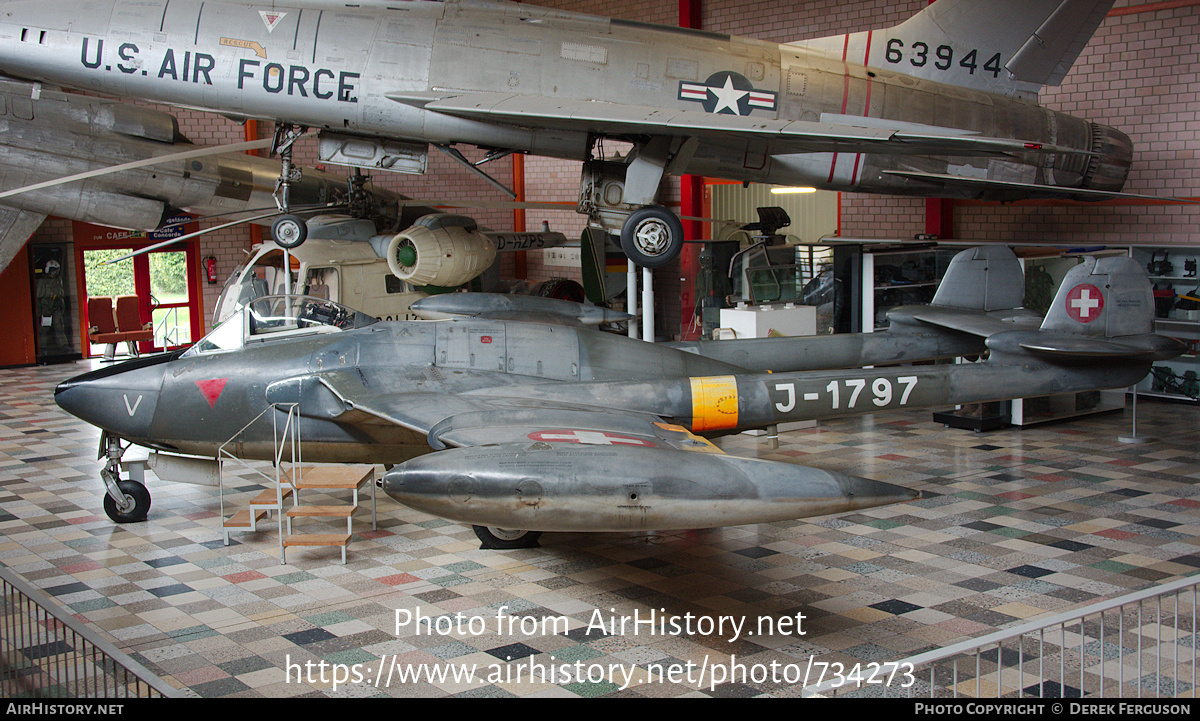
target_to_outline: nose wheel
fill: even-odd
[[[125,480],[116,482],[117,489],[121,496],[121,503],[115,500],[111,493],[106,493],[103,502],[105,512],[115,523],[130,523],[143,521],[147,516],[151,503],[150,493],[142,483],[132,480]]]
[[[286,214],[275,220],[272,226],[272,237],[278,245],[289,250],[299,247],[305,240],[307,236],[307,225],[303,219],[296,215]]]
[[[507,550],[525,548],[535,548],[539,546],[538,539],[541,535],[541,531],[533,531],[506,529],[473,525],[473,530],[481,542],[481,548],[501,550]]]
[[[272,148],[273,154],[277,153],[281,160],[281,173],[273,193],[278,209],[284,214],[272,224],[272,236],[276,243],[285,249],[293,249],[301,245],[307,237],[307,226],[303,218],[290,213],[290,193],[291,185],[300,179],[300,171],[292,163],[292,146],[308,129],[288,123],[282,123],[277,126]]]
[[[123,446],[118,438],[105,432],[101,436],[100,453],[101,458],[107,457],[107,461],[100,474],[106,489],[103,505],[106,514],[115,523],[130,523],[143,521],[147,516],[151,503],[151,496],[144,484],[137,480],[121,480],[119,476],[121,459],[128,446]]]

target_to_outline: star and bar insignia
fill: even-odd
[[[748,115],[755,109],[774,111],[777,106],[777,93],[755,89],[750,81],[742,75],[727,71],[713,73],[704,83],[681,81],[679,85],[678,99],[702,103],[706,112],[720,114]]]

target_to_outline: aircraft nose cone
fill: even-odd
[[[172,355],[143,358],[91,371],[64,381],[56,387],[54,394],[56,404],[66,412],[93,425],[130,440],[147,438],[162,383],[166,360],[171,360]]]
[[[57,405],[65,411],[77,417],[84,417],[80,414],[86,411],[87,404],[85,398],[86,393],[80,388],[84,385],[74,378],[62,382],[55,387],[54,398]]]
[[[93,425],[101,427],[107,427],[102,421],[102,403],[101,398],[104,394],[89,381],[79,376],[62,382],[55,388],[54,399],[57,405],[63,410],[72,415]]]

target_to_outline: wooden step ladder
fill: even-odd
[[[268,517],[272,511],[281,512],[287,500],[292,497],[294,492],[291,487],[284,487],[277,490],[273,488],[264,489],[249,501],[249,508],[240,510],[224,520],[223,525],[224,545],[229,546],[229,535],[231,531],[257,531],[257,523]]]
[[[281,539],[281,562],[286,563],[286,551],[288,547],[311,546],[337,546],[341,547],[342,563],[346,563],[347,548],[353,534],[353,519],[360,506],[359,500],[360,490],[365,484],[371,489],[371,512],[372,530],[377,529],[375,466],[353,465],[349,466],[316,466],[300,468],[291,484],[296,492],[296,503],[285,512],[286,532]],[[345,533],[293,533],[293,519],[344,519],[346,523]],[[301,490],[315,491],[325,493],[351,491],[352,497],[351,505],[304,505],[299,502]]]

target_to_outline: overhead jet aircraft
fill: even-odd
[[[768,340],[783,351],[768,370],[572,325],[493,319],[490,312],[438,321],[382,322],[330,302],[291,295],[256,298],[190,349],[92,371],[62,383],[54,394],[61,408],[103,430],[105,510],[118,523],[143,519],[151,499],[142,483],[118,478],[120,457],[129,443],[166,453],[214,458],[223,444],[245,458],[273,459],[275,422],[292,407],[299,414],[304,461],[397,464],[384,476],[384,491],[404,505],[473,526],[485,545],[515,547],[533,542],[542,531],[620,531],[714,527],[810,517],[908,500],[913,494],[893,485],[790,464],[725,455],[708,438],[778,423],[1133,385],[1149,371],[1152,361],[1180,354],[1182,343],[1153,334],[1153,299],[1147,272],[1129,258],[1088,259],[1067,274],[1050,311],[1038,327],[1019,322],[1019,315],[982,311],[983,301],[893,309],[894,324],[990,353],[985,363],[804,371],[806,338]],[[964,250],[950,288],[975,275],[977,296],[985,296],[988,251]],[[543,311],[588,319],[547,303]]]
[[[274,194],[279,162],[219,147],[193,144],[181,132],[176,118],[167,112],[73,93],[36,89],[29,83],[0,80],[0,267],[1,272],[48,215],[136,231],[154,230],[180,212],[271,225],[276,216]],[[442,213],[389,190],[369,185],[369,177],[305,168],[289,189],[292,201],[313,212],[304,222],[313,226],[312,235],[328,241],[360,241],[378,257],[391,259],[387,266],[396,277],[416,287],[461,285],[477,276],[490,265],[497,252],[557,246],[567,242],[563,234],[546,230],[521,233],[491,231],[465,216]],[[336,260],[335,250],[324,261]],[[79,178],[62,184],[62,178]]]
[[[131,230],[146,231],[161,227],[167,219],[183,211],[202,216],[248,217],[273,206],[272,191],[278,171],[278,162],[237,152],[192,144],[180,131],[176,118],[168,113],[109,100],[36,87],[26,82],[0,81],[0,195],[21,189],[21,193],[0,198],[0,271],[48,215]],[[305,169],[302,180],[295,184],[296,203],[318,207],[340,201],[348,189],[345,175]],[[364,194],[363,215],[400,217],[399,196],[386,191]],[[411,219],[434,210],[413,208]],[[68,183],[54,181],[95,173]],[[126,169],[107,172],[118,165]]]
[[[1004,200],[1034,197],[1106,199],[1120,195],[1132,161],[1132,142],[1119,130],[1038,106],[1038,88],[1060,83],[1112,4],[1112,0],[939,0],[898,26],[785,44],[585,15],[507,2],[375,0],[248,4],[210,0],[6,0],[0,22],[0,72],[35,81],[279,122],[285,139],[305,128],[318,128],[323,161],[423,173],[430,145],[477,171],[456,146],[486,148],[486,161],[515,151],[584,161],[579,208],[595,226],[620,235],[624,252],[637,264],[654,268],[674,259],[683,243],[681,222],[657,197],[663,174],[682,174],[859,192]],[[630,142],[633,151],[619,159],[601,157],[605,138]]]

